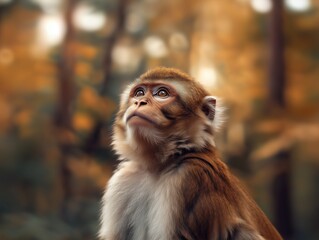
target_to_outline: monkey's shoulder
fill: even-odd
[[[202,186],[206,184],[210,186],[215,188],[211,189],[217,191],[216,187],[221,186],[227,185],[231,186],[234,182],[238,182],[237,181],[236,177],[234,177],[225,163],[220,160],[216,158],[211,158],[205,155],[185,155],[180,161],[180,168],[187,174],[187,178],[191,179]]]

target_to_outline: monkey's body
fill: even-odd
[[[114,129],[114,148],[121,157],[122,161],[117,170],[108,183],[107,190],[103,198],[102,223],[100,231],[100,238],[104,240],[172,240],[178,239],[193,240],[258,240],[280,240],[280,236],[263,213],[240,185],[238,181],[229,171],[226,165],[218,159],[213,141],[213,134],[216,127],[212,122],[218,117],[215,102],[198,85],[194,86],[192,80],[188,78],[184,74],[172,69],[158,69],[142,76],[139,84],[129,88],[130,93],[126,92],[122,97],[121,108],[118,115]],[[192,94],[193,99],[187,99],[183,89],[184,85],[191,86],[189,90]],[[164,83],[169,79],[173,86]],[[166,90],[165,94],[158,92]]]

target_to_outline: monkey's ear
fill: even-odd
[[[203,100],[202,106],[202,110],[205,114],[209,120],[213,121],[215,117],[216,109],[216,98],[212,96],[206,96]]]
[[[214,131],[216,131],[220,130],[222,126],[225,121],[224,112],[225,109],[222,104],[220,99],[213,96],[207,96],[203,99],[202,106],[202,110],[208,119],[210,120],[212,125],[214,129]]]

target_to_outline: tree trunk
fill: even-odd
[[[283,0],[272,0],[273,7],[270,16],[270,57],[269,61],[270,69],[268,103],[268,110],[274,113],[283,111],[285,107],[285,71],[284,48],[283,25]],[[275,176],[272,187],[272,191],[275,214],[275,224],[284,239],[291,239],[293,233],[293,229],[291,205],[291,187],[290,183],[291,177],[291,159],[289,150],[284,150],[275,157],[277,166],[284,166],[280,172]]]
[[[283,25],[283,0],[272,0],[273,7],[270,16],[270,59],[269,64],[270,68],[269,89],[268,101],[271,106],[284,108],[285,104],[284,94],[285,84],[285,75],[284,52],[284,48]]]
[[[57,108],[55,118],[55,124],[57,128],[57,134],[58,142],[61,154],[60,165],[60,169],[62,189],[62,202],[61,213],[63,218],[67,220],[67,208],[68,202],[71,196],[71,173],[67,161],[71,151],[72,143],[72,103],[74,96],[74,49],[73,42],[75,29],[73,28],[72,18],[76,2],[76,0],[68,0],[66,3],[65,17],[66,33],[64,39],[60,61],[58,63],[58,75],[59,73]]]
[[[105,42],[105,53],[103,62],[104,74],[104,78],[102,84],[100,88],[100,95],[103,96],[107,93],[107,91],[111,77],[112,71],[112,52],[118,39],[121,37],[124,31],[126,19],[126,13],[127,7],[129,0],[119,0],[118,4],[117,13],[117,23],[115,29],[113,33]],[[104,125],[103,119],[98,119],[95,125],[84,146],[84,152],[91,153],[97,147],[100,137],[101,131]]]

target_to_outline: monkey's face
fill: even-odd
[[[127,88],[121,96],[121,100],[120,109],[117,115],[114,127],[113,143],[115,151],[123,158],[139,158],[144,154],[154,155],[156,153],[160,153],[166,155],[174,154],[181,149],[201,149],[213,143],[214,121],[216,110],[215,98],[208,96],[207,92],[195,81],[175,70],[160,70],[154,70],[149,74],[143,75]]]
[[[129,105],[124,115],[123,120],[129,128],[136,129],[143,128],[151,130],[154,129],[163,129],[170,124],[170,119],[165,116],[165,112],[163,110],[170,105],[176,103],[176,98],[177,94],[175,90],[172,86],[159,82],[152,83],[144,83],[136,85],[131,91],[129,98]]]
[[[174,132],[174,128],[181,118],[186,116],[189,111],[183,104],[180,98],[180,93],[177,85],[172,82],[168,83],[164,81],[145,81],[141,82],[138,82],[132,86],[123,94],[121,108],[117,121],[125,130],[126,141],[132,145],[148,143],[149,144],[158,144],[164,141]]]

